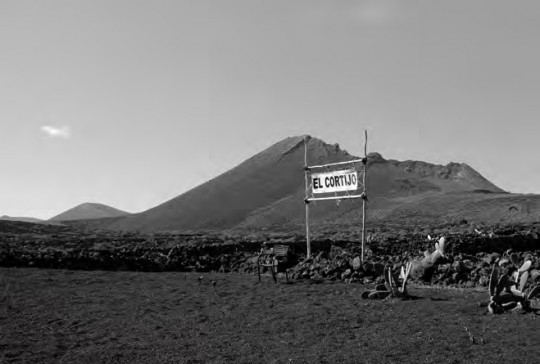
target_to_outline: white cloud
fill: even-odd
[[[41,131],[42,131],[49,136],[53,138],[61,138],[66,139],[70,138],[71,134],[71,130],[70,130],[69,126],[67,126],[57,127],[53,126],[46,125],[41,127]]]

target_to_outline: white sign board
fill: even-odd
[[[322,173],[315,173],[311,175],[311,181],[312,189],[314,194],[329,193],[357,190],[358,188],[358,182],[357,171],[352,169],[344,170]]]

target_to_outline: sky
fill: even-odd
[[[130,212],[140,212],[171,199],[224,172],[286,137],[308,134],[339,145],[356,156],[363,153],[363,130],[369,130],[368,150],[381,153],[386,159],[419,160],[440,164],[452,162],[466,163],[504,190],[522,193],[540,193],[540,121],[540,3],[536,0],[339,0],[187,0],[183,1],[89,0],[0,0],[0,215],[49,218],[83,202],[99,202]]]

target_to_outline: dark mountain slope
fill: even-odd
[[[368,196],[368,216],[371,221],[414,221],[418,219],[422,221],[442,219],[460,219],[459,207],[474,201],[481,201],[499,195],[506,196],[507,194],[487,180],[466,164],[451,163],[445,166],[413,161],[400,162],[393,160],[385,160],[379,153],[371,153],[368,158],[367,190]],[[265,227],[292,229],[305,223],[303,206],[303,189],[291,195],[256,211],[243,221],[237,228],[254,229]],[[310,204],[310,220],[314,224],[342,224],[353,225],[361,222],[361,199],[352,200],[315,202]],[[454,205],[454,215],[449,213]]]
[[[219,176],[179,196],[145,212],[125,218],[110,225],[111,228],[130,230],[134,229],[146,231],[161,230],[182,230],[213,229],[218,230],[230,228],[240,223],[251,213],[262,207],[267,206],[302,189],[304,185],[303,163],[304,159],[304,136],[288,138],[255,155],[238,166]],[[347,160],[353,157],[336,146],[329,145],[315,138],[308,138],[308,147],[311,161],[315,163]]]
[[[304,141],[306,137],[308,149],[308,165],[314,165],[356,159],[337,145],[331,145],[315,138],[300,136],[284,139],[223,174],[187,192],[147,211],[122,218],[104,220],[101,228],[149,231],[172,230],[223,230],[237,228],[256,229],[303,225],[304,213]],[[451,214],[448,209],[435,208],[437,199],[449,194],[463,196],[474,193],[482,198],[489,194],[503,194],[502,190],[495,186],[466,164],[451,163],[445,166],[422,162],[386,160],[378,153],[371,153],[368,159],[368,180],[369,211],[373,218],[385,219],[408,214],[435,218]],[[360,213],[361,200],[344,201],[338,205],[335,201],[313,203],[310,217],[317,223],[343,223],[356,224]],[[420,202],[427,198],[425,206]]]

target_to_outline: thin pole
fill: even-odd
[[[307,255],[308,260],[311,256],[311,249],[309,231],[309,199],[308,191],[309,187],[308,180],[308,176],[307,153],[307,138],[304,138],[305,154],[304,162],[305,178],[305,217],[306,233]]]
[[[363,182],[364,190],[363,194],[364,196],[362,200],[363,202],[362,208],[363,212],[362,219],[362,254],[361,258],[362,264],[364,263],[365,247],[365,237],[366,215],[366,208],[367,188],[366,184],[367,164],[367,130],[365,130],[364,137],[365,135],[364,144],[364,157],[363,162],[364,166],[363,177]]]

